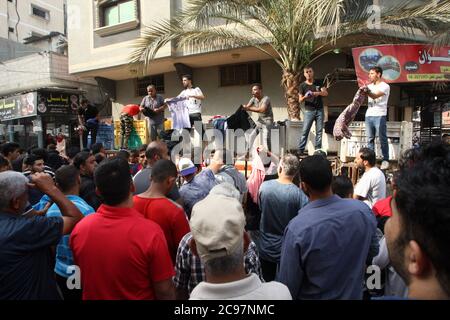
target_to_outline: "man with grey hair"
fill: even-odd
[[[167,106],[164,101],[164,98],[160,95],[156,93],[156,89],[155,85],[151,85],[147,86],[147,91],[148,95],[144,97],[140,105],[140,111],[148,118],[149,130],[151,141],[155,141],[160,132],[163,130],[164,116],[164,111]]]
[[[50,247],[57,245],[63,235],[69,234],[77,223],[83,216],[77,208],[55,185],[52,178],[44,173],[36,173],[30,176],[31,182],[21,173],[10,171],[0,173],[0,300],[50,300],[61,299],[55,280],[53,272],[54,263],[50,255]],[[28,190],[31,186],[48,195],[51,199],[60,209],[63,217],[51,217],[37,216],[27,217],[23,215],[28,204]]]
[[[204,266],[206,280],[200,283],[193,289],[190,299],[195,300],[221,299],[228,300],[260,300],[275,299],[288,300],[292,299],[287,287],[276,282],[263,283],[256,274],[248,274],[244,267],[244,253],[250,244],[250,237],[245,231],[245,218],[242,206],[237,199],[223,195],[211,194],[194,206],[190,222],[193,237],[190,243],[191,251],[199,257]]]
[[[291,154],[287,154],[282,157],[278,167],[278,179],[264,182],[260,187],[259,194],[261,212],[260,231],[255,240],[258,246],[264,279],[267,281],[271,281],[275,279],[278,263],[279,265],[283,233],[290,220],[295,217],[300,209],[307,204],[308,198],[300,188],[293,183],[294,178],[298,175],[299,161],[297,157]]]

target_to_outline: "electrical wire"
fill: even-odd
[[[63,72],[39,72],[20,70],[13,70],[9,68],[8,67],[5,63],[0,61],[0,66],[1,66],[5,69],[1,70],[4,71],[14,73],[34,74],[43,75],[55,75],[70,76],[70,74]],[[72,75],[72,76],[77,78],[78,79],[80,78],[75,76]]]
[[[15,10],[18,18],[17,22],[15,26],[15,30],[17,42],[19,42],[18,32],[18,28],[17,28],[20,21],[20,16],[18,10],[18,5],[17,7],[18,3],[17,5],[18,0],[15,0]]]
[[[8,31],[8,35],[7,39],[9,40],[10,39],[9,24],[10,17],[9,16],[8,4],[6,4],[7,21]]]
[[[4,71],[14,73],[30,74],[45,75],[53,75],[70,76],[74,76],[67,73],[57,72],[35,72],[19,70],[13,70],[9,69],[5,68],[7,69],[1,70]]]

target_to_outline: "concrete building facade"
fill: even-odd
[[[34,144],[45,146],[44,136],[49,135],[55,136],[57,132],[62,132],[69,139],[73,139],[76,145],[77,136],[73,129],[78,125],[75,108],[83,97],[87,98],[103,112],[110,113],[110,102],[108,97],[104,95],[94,78],[70,75],[68,71],[67,42],[66,36],[67,18],[67,9],[66,0],[6,0],[0,2],[0,139],[20,142],[24,148]],[[24,103],[23,97],[29,99],[28,113],[24,113],[21,107]]]
[[[10,0],[0,2],[0,37],[23,43],[27,38],[34,37],[41,37],[53,32],[65,33],[65,0],[30,0],[26,1]]]

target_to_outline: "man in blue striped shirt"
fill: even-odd
[[[65,300],[81,300],[81,288],[69,288],[68,283],[68,278],[75,272],[73,255],[69,245],[69,240],[70,234],[69,234],[62,237],[56,248],[56,263],[54,271],[55,271],[57,282],[63,294]],[[83,199],[79,197],[80,183],[80,174],[78,169],[72,165],[66,165],[57,170],[55,175],[55,179],[57,186],[66,196],[81,212],[84,217],[96,211],[86,203]],[[62,216],[60,209],[56,204],[52,204],[45,215],[48,217],[57,217]]]

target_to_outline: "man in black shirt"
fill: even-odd
[[[305,148],[310,130],[313,123],[315,121],[316,134],[315,145],[316,150],[322,148],[322,137],[324,113],[322,97],[328,96],[327,88],[320,86],[322,85],[314,80],[314,72],[311,66],[304,67],[304,74],[306,81],[299,85],[299,101],[304,103],[304,115],[303,128],[299,146],[299,153],[302,154]]]
[[[95,158],[91,153],[86,151],[82,151],[75,156],[73,160],[73,164],[80,172],[81,181],[80,190],[79,196],[84,200],[92,207],[93,207],[96,211],[101,204],[101,201],[99,197],[96,192],[96,186],[94,180],[94,171],[97,164]]]
[[[83,147],[87,148],[87,142],[89,133],[91,133],[91,145],[96,142],[97,131],[99,123],[98,115],[99,113],[98,109],[94,105],[90,104],[86,98],[81,101],[81,105],[78,109],[78,115],[79,125],[87,128],[83,132]]]

